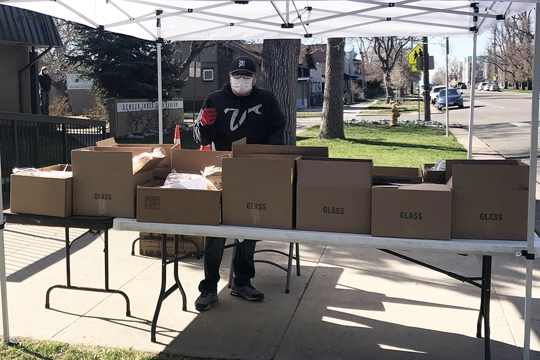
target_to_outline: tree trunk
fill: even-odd
[[[344,62],[344,52],[345,38],[329,38],[327,43],[326,64],[324,98],[321,125],[319,136],[320,139],[344,139],[343,114],[343,90]]]
[[[300,40],[292,39],[270,39],[263,42],[262,63],[259,85],[262,88],[272,91],[275,95],[280,105],[286,121],[285,136],[285,143],[288,145],[296,145],[296,91],[298,79],[298,70],[300,46]]]

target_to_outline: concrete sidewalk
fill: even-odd
[[[126,302],[121,295],[60,289],[51,290],[50,309],[45,309],[45,294],[49,286],[66,282],[63,229],[6,224],[5,235],[8,284],[9,323],[12,337],[26,337],[79,344],[107,346],[208,358],[235,359],[382,359],[484,359],[484,340],[476,338],[476,324],[481,293],[478,288],[374,249],[345,248],[332,246],[301,246],[301,276],[292,275],[290,294],[285,294],[285,272],[266,264],[258,264],[254,285],[267,295],[262,303],[252,303],[230,296],[226,284],[231,252],[226,250],[222,266],[219,300],[208,312],[198,313],[194,308],[198,283],[203,276],[203,260],[191,259],[180,264],[180,279],[188,297],[187,312],[182,312],[180,292],[175,292],[164,301],[157,327],[157,343],[150,342],[150,327],[160,287],[161,264],[158,259],[131,255],[131,244],[139,233],[110,230],[110,288],[123,290],[131,300],[131,317],[126,316]],[[492,360],[522,359],[524,327],[525,259],[511,256],[493,258],[493,281],[491,307]],[[75,286],[104,287],[103,237],[86,235],[72,245],[71,283]],[[459,274],[470,276],[481,276],[481,257],[452,254],[407,251],[406,255]],[[532,350],[531,359],[540,359],[539,297],[533,290]],[[498,155],[474,138],[473,155],[494,157]],[[287,249],[287,244],[266,242],[258,244],[258,248]],[[265,253],[263,257],[286,265],[285,257]],[[452,129],[459,141],[467,140],[466,130]],[[172,266],[168,266],[168,286],[173,285]],[[533,284],[536,289],[540,276],[535,275]],[[72,230],[72,238],[83,232]]]

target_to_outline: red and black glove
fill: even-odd
[[[201,116],[201,123],[205,126],[211,125],[215,123],[217,117],[217,113],[215,108],[205,108],[202,113]]]

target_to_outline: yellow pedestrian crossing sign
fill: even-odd
[[[415,68],[416,66],[416,58],[420,56],[423,56],[423,49],[422,45],[418,44],[409,52],[408,57],[408,64],[410,65],[414,65]]]

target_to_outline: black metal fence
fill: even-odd
[[[2,192],[5,196],[9,194],[9,177],[14,168],[29,167],[38,168],[56,164],[71,164],[71,150],[83,147],[94,146],[96,141],[106,139],[106,122],[102,121],[58,117],[6,112],[0,112],[0,145]]]

